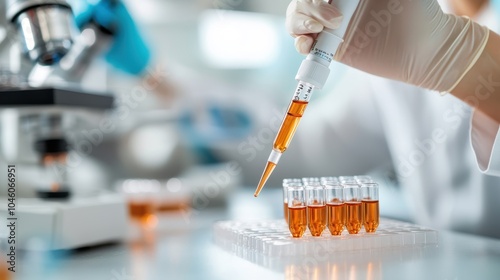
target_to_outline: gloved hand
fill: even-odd
[[[116,68],[133,75],[143,75],[151,59],[151,53],[148,45],[123,2],[118,0],[100,0],[96,1],[84,0],[70,0],[71,5],[75,14],[75,19],[78,27],[81,28],[92,21],[109,30],[113,30],[113,40],[109,50],[105,54],[105,60]]]
[[[290,34],[296,38],[296,47],[299,52],[305,54],[309,52],[316,36],[324,27],[333,29],[337,28],[342,20],[350,20],[343,42],[337,50],[335,60],[372,74],[443,92],[451,92],[463,78],[480,56],[487,43],[489,30],[467,18],[444,14],[436,0],[422,0],[418,1],[404,0],[400,1],[388,0],[361,0],[352,18],[342,18],[341,12],[332,5],[320,0],[293,0],[288,7],[286,25]]]

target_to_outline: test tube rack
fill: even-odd
[[[332,236],[326,229],[320,237],[314,237],[308,232],[301,238],[293,238],[290,234],[287,224],[283,220],[255,221],[244,222],[238,221],[225,221],[217,222],[213,227],[213,242],[225,250],[242,257],[246,254],[261,254],[268,257],[289,257],[306,256],[315,254],[319,252],[328,253],[365,250],[402,247],[437,246],[438,242],[438,232],[419,225],[382,218],[376,233],[367,233],[363,230],[358,234],[348,234],[346,230],[339,236]]]

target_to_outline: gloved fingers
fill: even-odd
[[[298,52],[304,55],[306,55],[309,53],[314,42],[314,40],[313,36],[309,35],[301,35],[295,38],[295,47]]]
[[[324,27],[323,25],[309,16],[301,13],[294,13],[286,18],[286,26],[289,33],[294,37],[301,35],[307,34],[318,33],[322,31]]]
[[[306,14],[308,13],[327,28],[334,29],[339,28],[343,18],[342,12],[335,6],[321,0],[318,4],[316,4],[314,9],[308,8]]]
[[[323,27],[334,29],[339,27],[343,18],[342,14],[338,8],[326,2],[318,0],[294,0],[289,5],[287,11],[287,16],[286,25],[289,32],[293,36],[304,34],[317,33],[322,31]],[[320,25],[324,26],[320,27]]]

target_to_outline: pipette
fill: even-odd
[[[282,155],[288,147],[295,133],[301,119],[315,89],[321,89],[325,84],[328,78],[330,71],[329,67],[339,46],[343,42],[343,38],[349,23],[349,21],[358,6],[359,0],[331,0],[327,2],[333,4],[342,11],[344,18],[339,28],[334,30],[326,28],[319,34],[308,56],[303,60],[295,79],[298,80],[298,85],[281,126],[273,144],[273,148],[269,157],[265,168],[256,190],[254,196],[257,197],[277,165]]]

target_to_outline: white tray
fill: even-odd
[[[438,244],[438,232],[428,228],[413,224],[387,219],[381,219],[379,227],[375,233],[367,233],[363,230],[358,234],[350,236],[345,229],[341,236],[332,236],[327,228],[320,237],[312,237],[308,231],[300,238],[292,238],[287,225],[283,220],[243,222],[237,221],[224,221],[216,223],[213,228],[213,236],[215,244],[230,252],[240,256],[257,253],[271,257],[304,256],[322,253],[401,247],[412,247]]]

